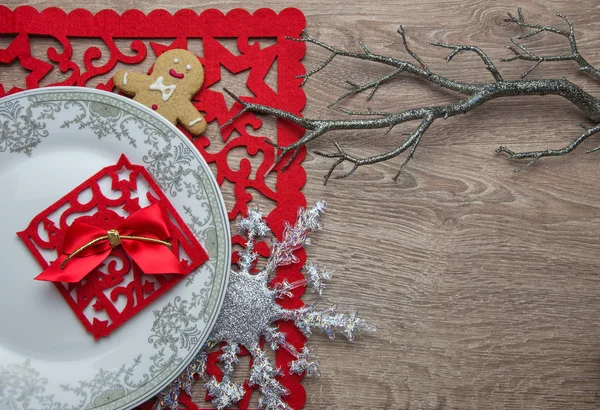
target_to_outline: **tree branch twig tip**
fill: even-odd
[[[592,149],[587,150],[586,153],[587,154],[589,154],[597,151],[600,150],[600,146],[598,146]]]
[[[247,104],[243,101],[235,94],[228,89],[227,88],[223,88],[223,91],[226,93],[236,101],[245,106]]]

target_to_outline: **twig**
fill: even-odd
[[[414,158],[414,154],[418,145],[423,134],[424,133],[419,133],[412,144],[412,147],[407,157],[400,167],[397,173],[393,178],[393,180],[395,183],[400,176],[404,167],[407,165],[410,160]]]
[[[422,69],[427,70],[428,70],[427,66],[421,58],[416,54],[408,47],[406,35],[404,29],[402,25],[400,25],[397,31],[400,35],[401,35],[404,47],[408,54],[412,57],[418,62]]]
[[[475,53],[481,58],[485,65],[488,70],[492,75],[496,81],[504,81],[501,75],[489,57],[479,48],[474,46],[458,45],[444,44],[436,42],[432,42],[431,45],[439,47],[453,49],[454,51],[446,57],[446,61],[449,63],[455,55],[463,51],[470,51]]]
[[[386,81],[403,71],[400,67],[392,72],[378,79],[363,85],[359,85],[348,81],[346,82],[353,87],[353,89],[344,94],[340,96],[334,101],[328,105],[328,109],[337,104],[341,101],[349,97],[360,93],[368,89],[372,89],[367,98],[367,100],[371,100],[371,99],[381,84]]]
[[[507,12],[508,18],[505,19],[506,22],[513,23],[521,27],[535,29],[530,32],[516,37],[520,40],[529,38],[544,32],[548,32],[562,36],[567,38],[571,49],[571,54],[557,55],[538,56],[521,44],[512,38],[510,40],[519,50],[509,44],[508,49],[514,53],[513,57],[501,59],[500,61],[512,61],[516,60],[533,61],[534,65],[522,74],[522,78],[528,75],[539,65],[543,62],[562,61],[574,61],[579,65],[579,69],[588,73],[598,79],[600,79],[600,70],[595,69],[579,52],[578,50],[572,21],[562,14],[558,12],[556,15],[564,20],[568,24],[569,29],[565,30],[551,26],[525,22],[521,8],[518,8],[518,18]]]
[[[535,151],[515,152],[503,146],[499,147],[496,151],[498,153],[506,153],[510,159],[530,159],[537,160],[544,157],[559,156],[567,154],[571,152],[589,137],[599,132],[600,132],[600,123],[592,127],[587,128],[584,133],[563,148],[557,149],[550,149]],[[588,153],[596,151],[596,149],[589,150]]]
[[[326,185],[333,172],[338,166],[344,162],[349,162],[353,164],[352,169],[345,174],[336,176],[335,179],[343,179],[353,174],[359,166],[368,165],[388,160],[393,158],[401,154],[411,148],[409,155],[397,174],[393,180],[397,179],[403,167],[413,156],[419,142],[422,136],[429,127],[434,122],[434,117],[430,115],[425,117],[415,131],[411,133],[401,146],[386,153],[374,156],[362,158],[355,157],[346,153],[336,141],[333,142],[337,149],[337,153],[325,153],[318,151],[314,151],[315,154],[328,158],[337,158],[336,162],[331,166],[325,177],[325,183]]]

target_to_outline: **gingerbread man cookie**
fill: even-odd
[[[206,121],[200,113],[191,102],[192,97],[198,92],[202,85],[204,78],[204,70],[197,57],[189,51],[181,49],[174,49],[161,54],[155,62],[152,74],[148,75],[127,71],[119,71],[113,76],[116,87],[127,95],[134,96],[134,100],[152,108],[174,124],[181,123],[192,135],[198,135],[204,132],[206,128]]]

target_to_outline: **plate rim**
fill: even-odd
[[[134,107],[158,120],[177,136],[189,148],[191,153],[206,170],[211,184],[214,188],[219,204],[219,211],[226,226],[224,243],[226,252],[222,286],[216,304],[215,313],[207,323],[205,340],[199,340],[173,371],[171,376],[165,378],[162,382],[151,388],[144,394],[128,403],[123,404],[117,407],[107,407],[110,403],[103,404],[97,409],[123,410],[132,408],[150,399],[170,384],[188,365],[195,357],[207,340],[219,316],[228,286],[230,265],[232,250],[231,237],[231,231],[227,209],[219,186],[213,173],[204,158],[193,144],[176,126],[148,107],[132,99],[113,92],[93,88],[73,86],[53,86],[26,90],[0,97],[0,105],[13,99],[26,98],[33,95],[67,92],[95,94],[115,99]]]

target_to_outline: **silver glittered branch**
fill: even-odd
[[[305,81],[326,67],[339,56],[378,63],[393,68],[388,74],[364,84],[349,83],[351,89],[333,101],[331,107],[350,97],[368,91],[367,100],[371,99],[382,84],[397,76],[406,73],[463,96],[461,100],[454,103],[409,109],[402,111],[351,111],[341,108],[342,112],[351,116],[346,119],[314,119],[306,118],[272,107],[245,101],[225,89],[243,108],[222,127],[228,126],[246,112],[271,115],[288,120],[304,128],[307,132],[297,141],[285,147],[267,139],[279,152],[274,161],[274,166],[289,154],[288,159],[282,170],[291,163],[302,146],[332,131],[340,130],[387,129],[386,134],[400,124],[414,121],[418,123],[398,147],[385,153],[366,157],[351,155],[338,142],[334,141],[336,152],[328,153],[315,151],[315,154],[335,160],[325,177],[325,185],[336,168],[346,161],[352,165],[349,171],[334,178],[345,178],[354,173],[359,167],[389,160],[407,152],[407,156],[393,180],[398,178],[403,168],[412,158],[423,136],[435,120],[464,114],[492,100],[503,97],[559,95],[576,106],[595,124],[590,127],[584,127],[584,132],[563,148],[521,152],[516,152],[500,146],[496,152],[507,154],[511,160],[530,159],[526,166],[543,157],[564,155],[570,153],[586,139],[600,131],[600,100],[566,79],[535,79],[505,80],[488,55],[476,46],[432,43],[432,45],[452,50],[446,59],[449,63],[458,53],[469,52],[477,54],[493,77],[493,81],[482,83],[470,83],[453,80],[432,72],[423,61],[408,46],[405,31],[401,25],[399,31],[405,50],[415,60],[416,64],[371,52],[360,40],[361,53],[336,48],[306,34],[301,38],[291,40],[313,44],[330,52],[329,57],[318,67],[298,77]],[[572,54],[552,56],[538,56],[516,41],[509,48],[516,55],[504,61],[520,59],[534,62],[533,66],[523,74],[524,78],[542,62],[571,60],[576,62],[581,70],[600,80],[600,72],[581,56],[578,50],[572,22],[560,14],[568,23],[568,30],[537,24],[526,23],[519,8],[517,18],[509,13],[507,21],[534,31],[519,37],[525,39],[543,32],[551,32],[568,38]],[[600,148],[596,148],[587,152],[592,152]]]

